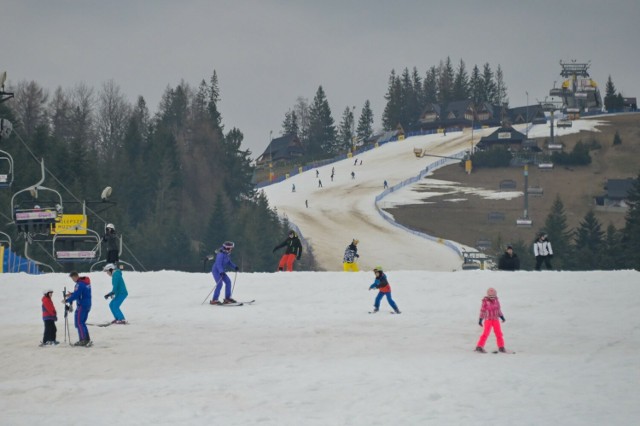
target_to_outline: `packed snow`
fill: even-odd
[[[0,274],[1,337],[0,425],[64,424],[271,425],[605,425],[633,425],[640,419],[640,361],[639,273],[634,271],[598,272],[524,272],[458,271],[460,260],[451,249],[395,227],[382,219],[373,202],[386,178],[390,185],[419,173],[431,159],[413,157],[412,148],[419,145],[445,156],[470,143],[467,134],[415,138],[383,146],[358,157],[364,164],[353,166],[353,159],[320,168],[324,189],[318,188],[313,170],[266,189],[271,201],[300,228],[324,269],[339,270],[344,249],[352,238],[360,238],[361,272],[232,273],[235,299],[256,303],[238,307],[208,305],[213,282],[210,274],[167,271],[123,273],[130,295],[121,307],[130,324],[90,328],[92,348],[74,347],[65,342],[62,289],[74,285],[65,274]],[[488,355],[473,352],[482,329],[477,325],[481,299],[489,286],[497,289],[506,321],[503,325],[506,346],[517,354],[492,354],[496,347],[494,335],[487,342]],[[376,291],[368,291],[374,265],[384,266],[401,313],[392,315],[384,299],[380,313],[370,314]],[[38,347],[43,331],[40,303],[43,289],[55,290],[59,346]],[[103,296],[112,289],[109,276],[92,272],[93,306],[88,323],[105,323],[113,319]],[[71,343],[79,339],[70,317]],[[411,194],[411,186],[392,195]],[[331,167],[337,169],[333,182],[329,179]]]
[[[89,328],[94,347],[71,347],[64,342],[61,288],[73,284],[65,274],[40,275],[4,274],[0,279],[0,303],[2,307],[0,390],[0,425],[64,424],[122,425],[428,425],[633,425],[640,417],[640,361],[639,273],[630,271],[610,272],[503,272],[481,271],[449,272],[398,271],[389,263],[387,274],[402,315],[392,315],[384,299],[379,314],[369,314],[376,293],[367,289],[373,281],[373,273],[312,272],[237,274],[234,297],[239,300],[257,300],[253,305],[226,308],[201,304],[214,284],[209,274],[171,272],[123,273],[130,295],[121,307],[130,324]],[[489,286],[497,289],[506,321],[502,326],[507,346],[515,355],[473,352],[482,329],[477,325],[481,299]],[[43,331],[40,309],[41,289],[53,288],[58,315],[58,347],[37,347]],[[107,273],[92,273],[93,307],[88,320],[93,324],[112,320],[104,295],[111,289]],[[492,335],[485,348],[490,351],[497,347]],[[71,322],[71,341],[78,339]]]

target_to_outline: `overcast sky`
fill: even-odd
[[[81,81],[98,90],[105,81],[113,79],[132,102],[141,94],[154,113],[166,86],[174,87],[183,79],[194,87],[217,70],[222,100],[219,106],[226,131],[237,126],[245,135],[244,147],[252,151],[254,159],[266,149],[270,131],[279,136],[284,115],[299,95],[312,100],[319,85],[324,88],[337,125],[346,106],[356,106],[356,120],[366,99],[371,100],[376,127],[380,126],[390,70],[417,67],[423,77],[429,67],[449,56],[455,65],[463,58],[469,70],[486,62],[503,69],[511,106],[519,106],[534,102],[545,97],[555,81],[561,81],[559,60],[591,61],[591,75],[603,89],[609,74],[622,95],[640,97],[640,47],[640,0],[545,0],[526,2],[494,0],[427,1],[423,0],[376,1],[194,0],[109,0],[3,0],[0,4],[0,70],[7,70],[10,83],[33,79],[51,92],[57,87],[70,88]]]

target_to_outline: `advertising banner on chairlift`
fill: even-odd
[[[51,231],[53,234],[64,235],[87,235],[87,216],[80,214],[63,214],[61,220],[53,225]]]

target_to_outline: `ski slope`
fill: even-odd
[[[460,270],[462,261],[456,252],[443,244],[402,230],[382,218],[375,206],[375,197],[383,192],[383,181],[387,181],[390,187],[417,175],[428,166],[440,160],[439,156],[450,156],[469,149],[479,141],[481,137],[491,134],[496,128],[479,130],[449,133],[445,136],[439,134],[411,137],[403,141],[391,142],[361,154],[354,159],[347,159],[299,174],[283,181],[263,188],[271,206],[298,227],[307,243],[311,245],[315,259],[321,269],[329,271],[342,271],[342,257],[345,249],[354,237],[359,239],[360,268],[368,271],[377,264],[397,270],[418,270],[447,271]],[[592,131],[604,122],[593,120],[575,120],[572,128],[554,129],[557,136],[583,131]],[[529,129],[529,137],[545,137],[549,135],[550,123],[534,126]],[[392,194],[392,200],[414,199],[410,193],[413,188],[409,185]],[[423,149],[428,155],[418,158],[414,155],[414,148]],[[518,125],[515,129],[525,133],[525,125]],[[432,235],[445,241],[447,235]],[[335,178],[331,180],[332,169],[335,169]],[[317,183],[322,180],[322,189]],[[291,192],[294,184],[297,191]],[[316,179],[316,169],[320,175]],[[350,177],[353,171],[356,178]]]
[[[427,156],[418,159],[414,154],[414,148],[420,148],[433,155],[449,156],[471,148],[471,134],[469,130],[462,132],[412,137],[402,141],[388,143],[359,155],[352,159],[347,159],[318,168],[320,178],[316,178],[316,169],[310,170],[279,183],[263,188],[271,206],[276,208],[279,214],[285,216],[301,230],[302,235],[312,247],[315,258],[320,268],[329,271],[342,271],[342,257],[345,249],[354,237],[359,240],[360,267],[366,271],[379,264],[398,270],[420,270],[449,271],[461,269],[461,259],[457,253],[444,245],[401,230],[383,219],[375,207],[375,197],[382,192],[384,180],[391,187],[409,178],[415,177],[430,164],[441,159],[437,157]],[[474,131],[475,142],[484,134],[488,134],[490,130]],[[335,168],[335,178],[331,181],[332,168]],[[296,192],[292,192],[292,185],[296,186]],[[317,183],[322,180],[322,189]],[[353,171],[356,178],[350,177]]]
[[[130,296],[121,307],[131,325],[90,328],[93,348],[74,348],[64,344],[61,290],[72,283],[66,274],[0,274],[0,360],[0,425],[17,426],[46,423],[53,425],[250,425],[271,426],[382,425],[531,426],[635,425],[640,417],[640,361],[639,273],[634,271],[602,272],[514,272],[472,271],[460,272],[390,271],[388,275],[401,315],[391,315],[385,300],[378,314],[368,315],[376,293],[368,290],[373,273],[312,272],[237,274],[234,297],[239,300],[257,299],[254,305],[239,307],[217,307],[200,304],[214,284],[211,275],[165,271],[142,273],[124,272]],[[481,329],[477,323],[481,299],[489,286],[496,287],[506,321],[503,325],[506,347],[518,352],[514,355],[473,353]],[[58,347],[37,347],[43,331],[40,303],[42,289],[52,288],[58,314]],[[92,273],[93,305],[88,322],[102,322],[112,320],[104,295],[112,288],[107,273]],[[490,351],[497,347],[492,335],[485,346]],[[76,330],[71,326],[72,342],[77,340]]]

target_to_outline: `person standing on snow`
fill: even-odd
[[[47,290],[43,293],[42,302],[42,314],[44,325],[44,333],[42,342],[40,346],[51,345],[56,345],[60,343],[56,339],[56,335],[57,329],[55,323],[57,320],[57,313],[54,305],[51,299],[54,290]]]
[[[378,266],[373,269],[376,278],[374,282],[369,288],[369,290],[378,289],[379,292],[375,299],[374,304],[374,309],[371,313],[375,313],[379,311],[380,303],[382,298],[386,297],[389,304],[394,310],[397,315],[401,313],[398,307],[394,301],[391,296],[391,288],[386,276],[383,271],[381,266]]]
[[[119,262],[119,240],[115,230],[115,226],[111,223],[108,223],[105,228],[105,233],[103,237],[103,241],[107,247],[107,251],[106,264]]]
[[[499,319],[505,323],[505,319],[501,310],[500,303],[497,296],[497,291],[492,288],[488,288],[486,297],[483,298],[478,323],[483,328],[483,332],[478,340],[475,351],[483,353],[487,353],[484,347],[492,328],[496,337],[499,352],[506,352],[504,341]]]
[[[540,233],[538,238],[533,247],[534,253],[536,260],[535,270],[540,271],[543,261],[548,271],[552,269],[551,260],[553,256],[553,252],[552,247],[550,241],[548,241],[546,233]]]
[[[74,316],[75,326],[78,330],[79,337],[79,341],[74,344],[74,346],[89,346],[91,342],[86,322],[92,305],[91,286],[90,277],[79,276],[78,272],[72,271],[69,275],[75,284],[74,293],[67,293],[64,303],[71,304],[75,301],[77,305]]]
[[[353,239],[350,245],[346,248],[343,259],[343,270],[346,272],[358,272],[359,268],[355,258],[359,258],[359,254],[357,252],[357,245],[360,241],[357,239]]]
[[[520,269],[520,261],[517,255],[513,250],[513,247],[510,245],[508,245],[504,254],[500,258],[498,264],[498,269],[508,271],[516,271]]]
[[[112,324],[127,324],[126,320],[120,308],[121,305],[127,297],[128,295],[126,286],[122,276],[122,271],[113,264],[111,263],[106,265],[103,269],[112,279],[112,291],[104,296],[105,299],[112,298],[111,302],[109,303],[109,307],[114,317]]]
[[[232,297],[231,280],[225,271],[229,268],[237,272],[239,269],[231,260],[230,254],[234,247],[234,243],[227,240],[217,252],[214,264],[212,268],[212,272],[216,285],[212,299],[209,304],[216,305],[220,305],[224,304],[237,303]],[[218,299],[224,282],[225,288],[225,297],[222,303]]]
[[[299,238],[294,230],[290,230],[288,234],[288,238],[273,249],[272,252],[275,253],[279,248],[286,247],[285,252],[281,258],[278,267],[278,271],[293,271],[294,260],[300,260],[302,252],[302,246]]]

